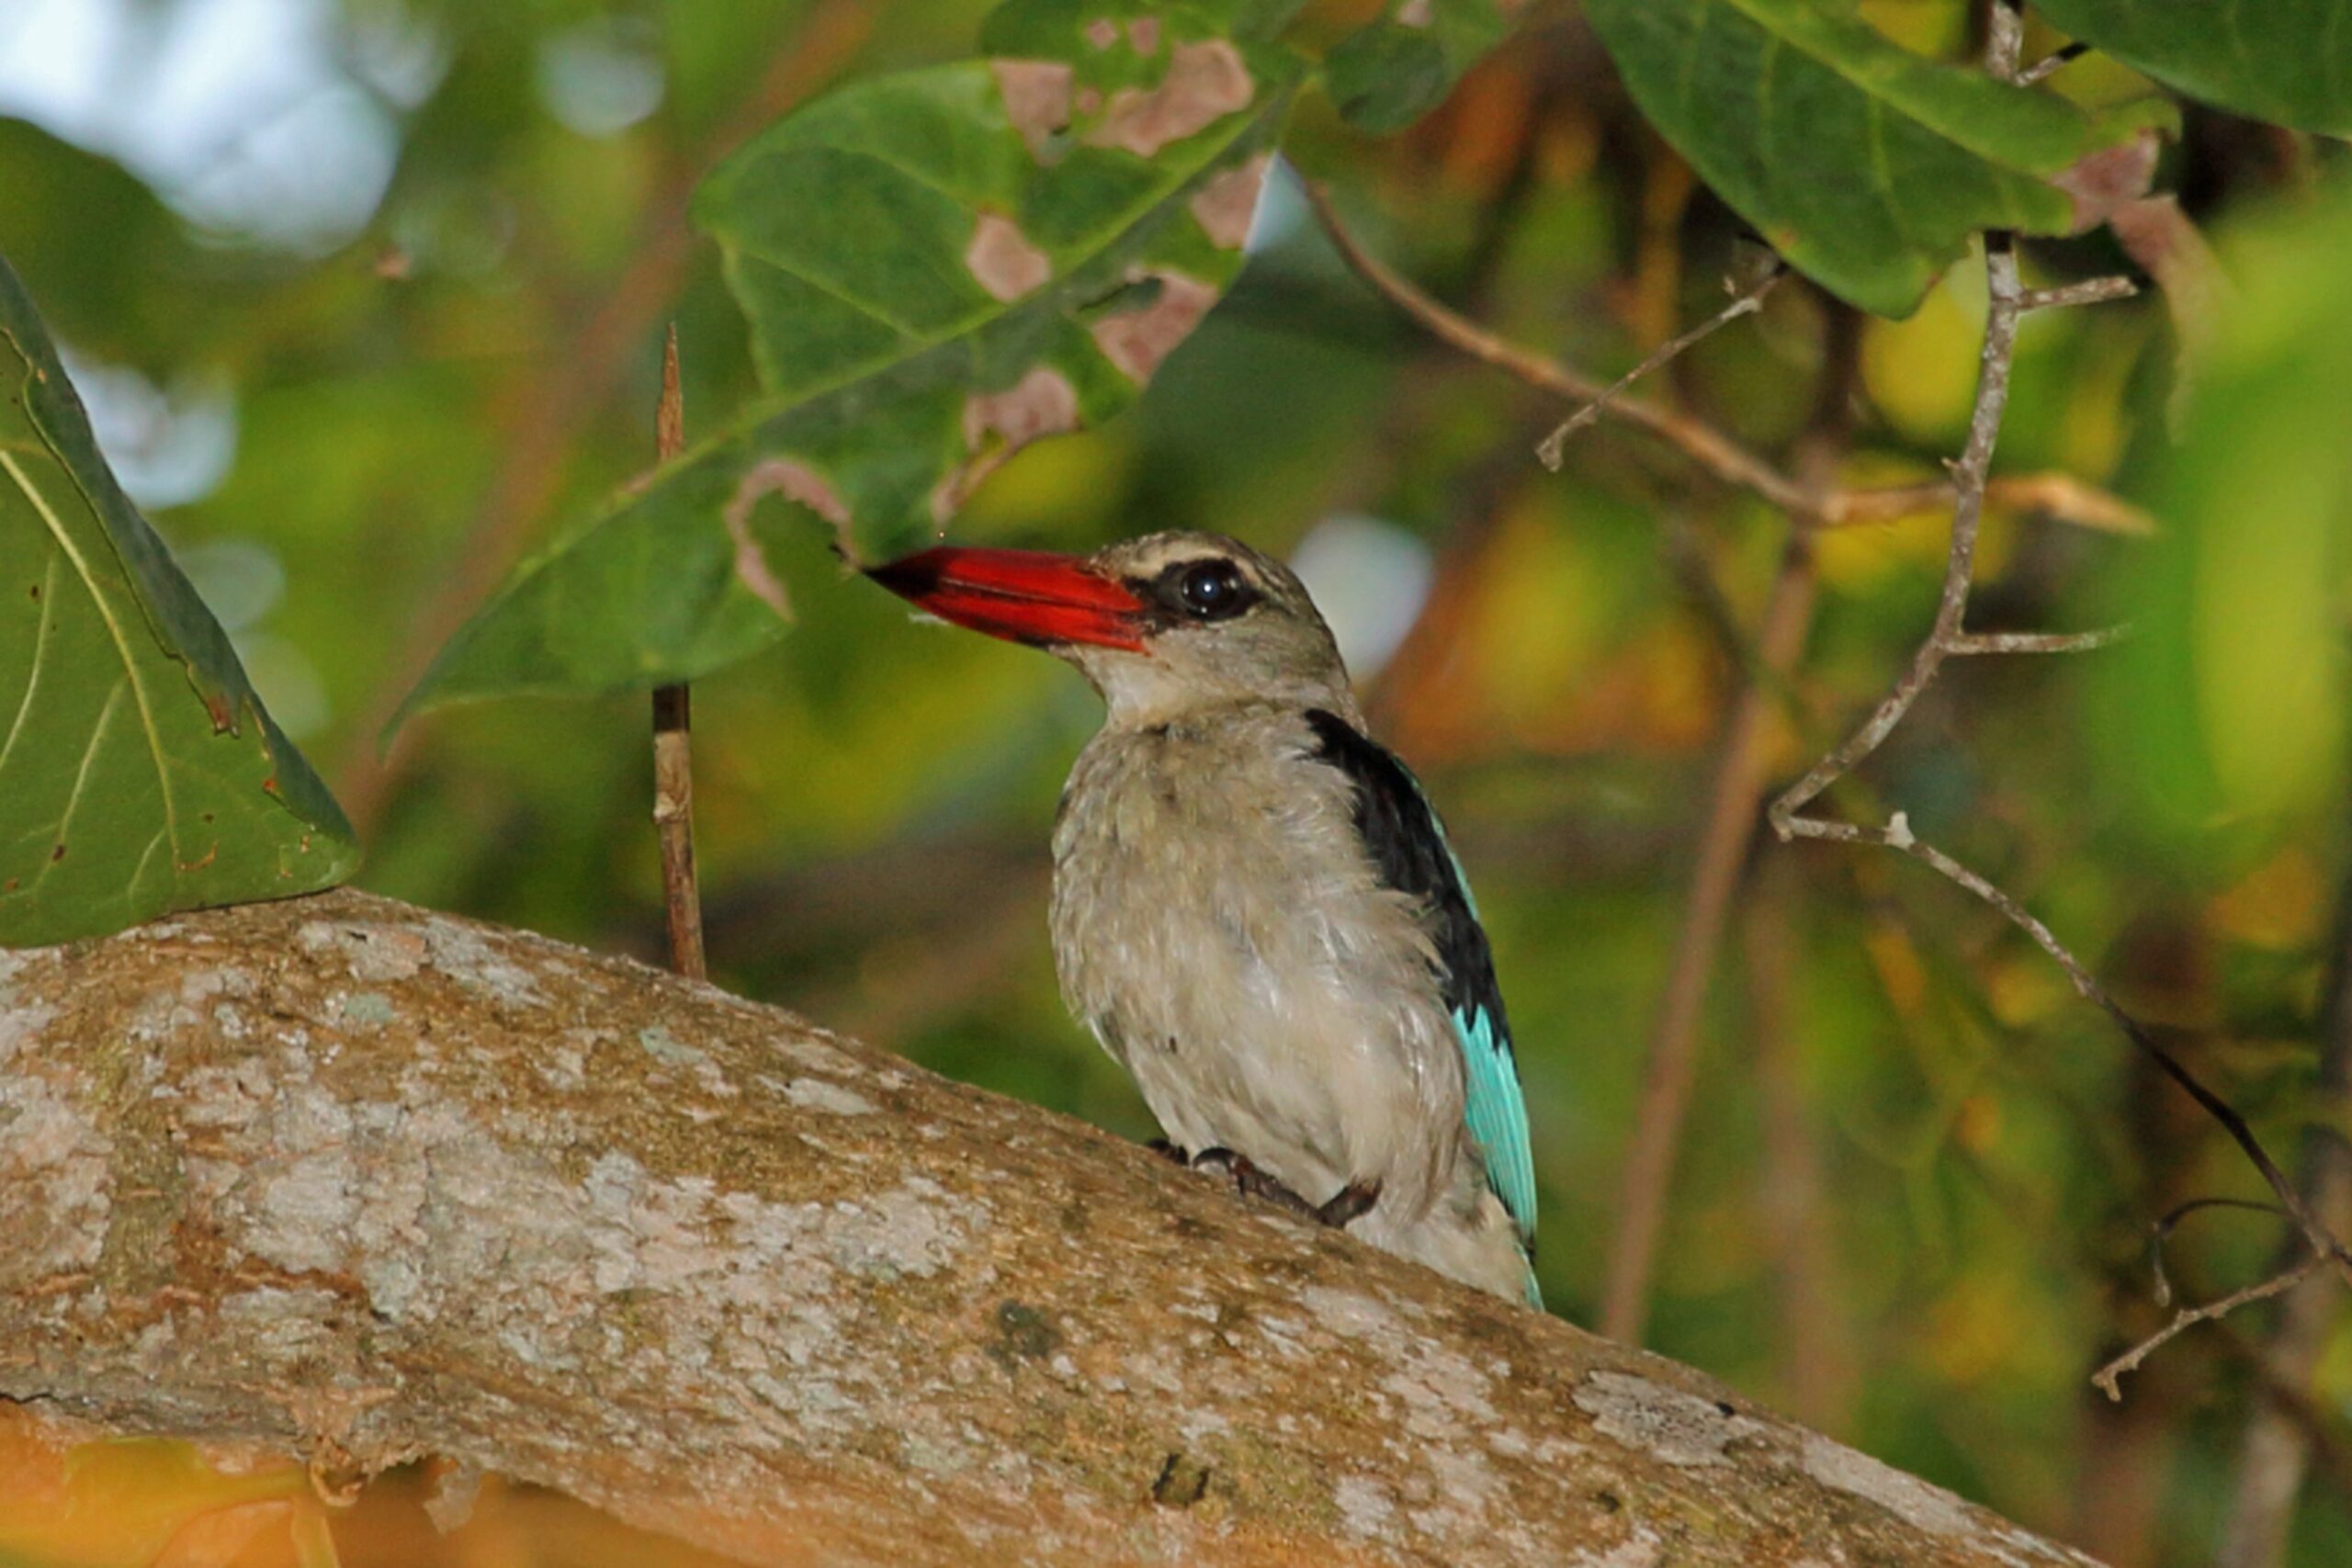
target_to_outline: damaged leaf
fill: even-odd
[[[1027,441],[1099,423],[1121,411],[1219,297],[1234,274],[1270,149],[1298,74],[1292,56],[1222,34],[1193,12],[1166,6],[1105,18],[1099,8],[1032,6],[990,25],[1001,57],[877,77],[817,99],[764,131],[713,172],[695,195],[695,219],[722,247],[728,280],[748,319],[764,396],[726,432],[656,474],[516,577],[451,640],[405,707],[519,691],[590,695],[695,679],[757,650],[781,634],[790,612],[763,542],[774,529],[823,522],[853,560],[899,550],[938,532],[983,477]]]
[[[352,831],[325,786],[268,717],[221,629],[104,464],[79,401],[16,274],[0,261],[0,946],[30,945],[112,931],[171,911],[311,892],[343,879],[358,861]]]
[[[2150,98],[2094,117],[2052,93],[1999,84],[1979,71],[1938,63],[1900,48],[1860,18],[1804,0],[1589,0],[1584,10],[1645,115],[1718,194],[1792,265],[1849,302],[1884,316],[1906,316],[1975,232],[1988,229],[2064,235],[2096,214],[2059,184],[2086,161],[2170,124],[2169,107]]]

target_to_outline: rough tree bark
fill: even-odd
[[[426,1455],[560,1488],[628,1520],[750,1562],[899,1564],[1067,1563],[2019,1563],[2086,1562],[1907,1475],[1753,1408],[1695,1372],[1459,1287],[1332,1233],[1313,1231],[1071,1121],[958,1086],[786,1014],[622,961],[348,892],[170,920],[98,942],[0,956],[0,1393],[18,1427],[181,1436],[222,1457],[288,1454],[356,1474]]]

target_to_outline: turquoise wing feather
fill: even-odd
[[[1485,1151],[1488,1182],[1518,1224],[1523,1238],[1532,1244],[1536,1224],[1536,1192],[1526,1105],[1509,1037],[1498,1028],[1496,1019],[1483,1009],[1455,1010],[1452,1018],[1464,1055],[1467,1127]]]

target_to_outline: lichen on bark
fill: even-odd
[[[781,1012],[626,962],[349,892],[175,919],[101,942],[0,957],[0,1391],[18,1419],[189,1438],[224,1455],[292,1455],[356,1475],[423,1456],[556,1487],[634,1523],[748,1561],[861,1563],[1792,1563],[1811,1558],[1955,1564],[2069,1562],[2070,1555],[1968,1504],[1768,1415],[1683,1368],[1607,1343],[1259,1206],[1089,1127],[956,1084]]]

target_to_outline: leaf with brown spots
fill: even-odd
[[[718,242],[766,393],[726,431],[642,481],[509,583],[447,647],[407,706],[519,692],[588,695],[696,680],[769,644],[788,625],[788,599],[775,560],[776,530],[823,525],[849,559],[891,554],[936,531],[995,468],[1026,443],[1114,417],[1213,307],[1235,273],[1275,134],[1302,69],[1295,58],[1180,7],[1031,7],[1028,20],[989,24],[997,58],[876,77],[812,101],[756,137],[711,174],[695,197],[695,221]]]
[[[36,945],[112,931],[171,911],[313,891],[339,881],[356,865],[356,844],[334,798],[269,718],[218,624],[107,468],[74,391],[17,276],[0,261],[0,946]]]

